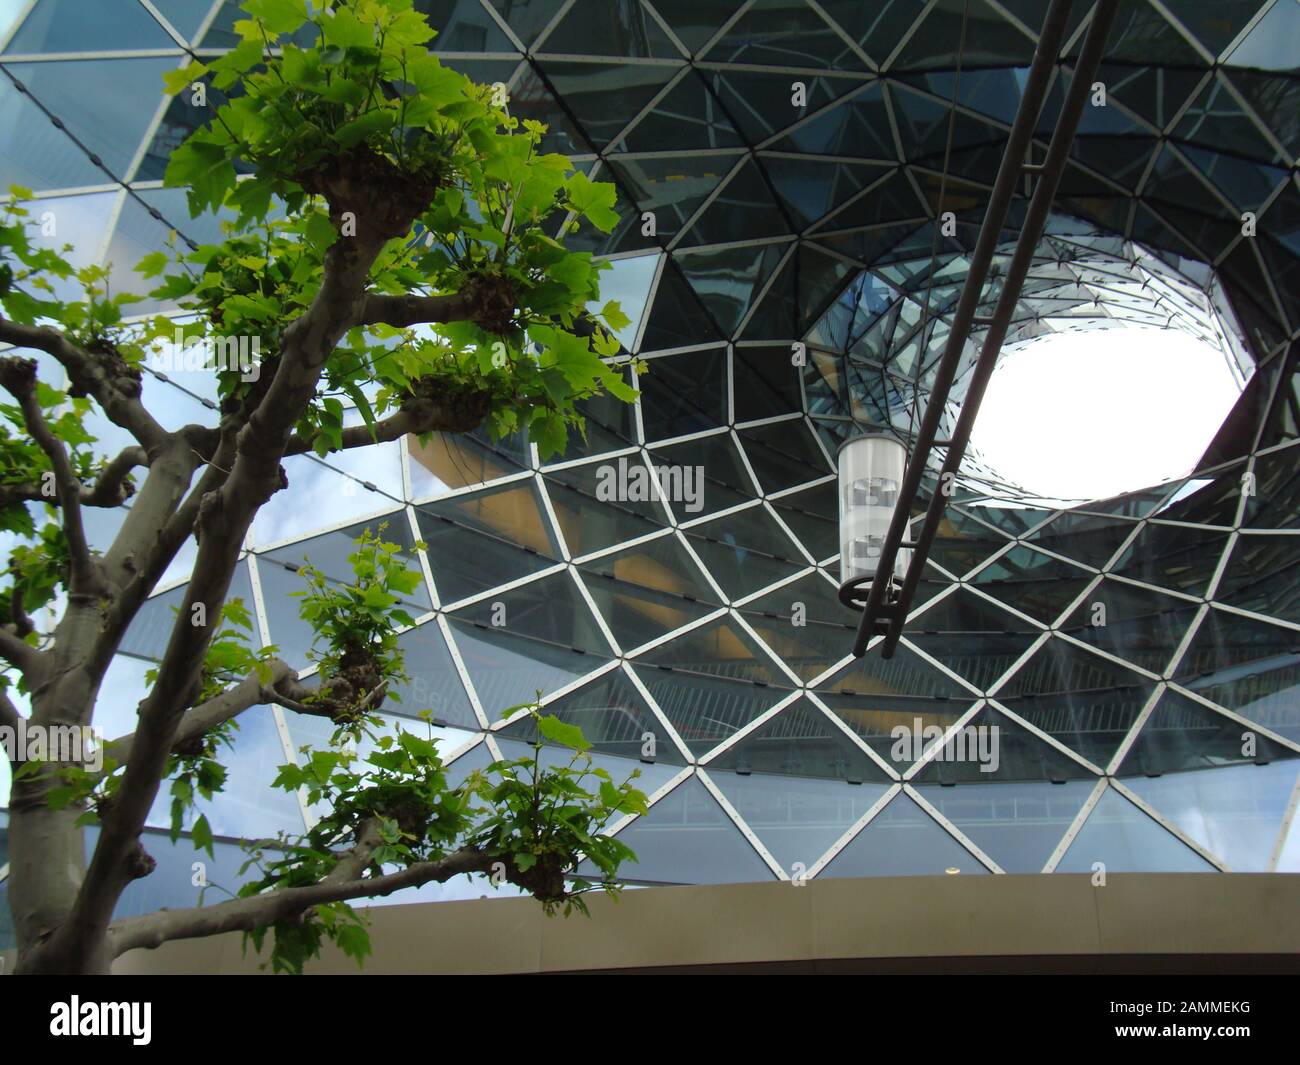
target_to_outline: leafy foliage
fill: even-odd
[[[244,0],[238,47],[216,59],[195,60],[166,77],[166,91],[208,109],[208,119],[172,154],[164,183],[186,189],[191,212],[218,215],[220,240],[184,247],[176,236],[137,265],[143,289],[169,313],[131,315],[142,296],[112,290],[107,266],[73,266],[71,246],[54,247],[31,207],[32,191],[15,187],[0,211],[0,310],[9,324],[52,328],[94,360],[94,375],[65,373],[38,360],[35,393],[0,406],[0,531],[12,535],[0,622],[35,647],[52,647],[52,634],[27,617],[73,597],[75,563],[87,568],[58,504],[53,454],[27,431],[33,396],[41,422],[62,446],[84,506],[119,507],[135,490],[127,471],[155,458],[100,454],[87,422],[123,424],[90,377],[100,373],[134,401],[163,345],[178,339],[205,352],[193,368],[213,373],[221,433],[247,428],[293,347],[293,329],[317,308],[333,263],[369,263],[357,305],[320,348],[316,392],[289,413],[296,452],[310,448],[323,457],[343,448],[350,407],[371,431],[400,411],[423,433],[487,426],[494,436],[525,433],[547,459],[583,431],[583,402],[603,392],[631,402],[626,356],[613,334],[631,324],[616,300],[600,301],[602,262],[563,243],[584,222],[608,233],[618,221],[613,186],[591,180],[564,156],[542,151],[545,126],[512,118],[503,86],[478,86],[427,51],[434,32],[410,0]],[[259,681],[259,695],[296,712],[327,716],[335,726],[330,744],[282,767],[275,786],[300,793],[320,814],[307,832],[250,847],[261,878],[243,889],[244,897],[315,884],[340,869],[367,881],[404,868],[424,881],[452,876],[444,861],[523,887],[552,911],[584,910],[587,890],[617,891],[614,873],[631,852],[603,831],[613,818],[645,810],[645,796],[594,766],[580,732],[530,706],[539,734],[532,758],[499,761],[451,787],[432,734],[379,734],[376,712],[405,676],[397,632],[415,622],[403,605],[421,580],[379,530],[356,541],[350,581],[334,581],[307,562],[299,612],[316,634],[314,689],[292,678],[292,697],[272,688],[273,647],[258,646],[249,609],[233,598],[205,625],[202,666],[187,663],[181,712],[221,696],[244,677]],[[170,751],[166,763],[173,841],[188,824],[195,846],[213,854],[212,828],[196,808],[222,791],[237,724],[231,718]],[[295,973],[329,941],[360,961],[370,950],[364,918],[344,902],[327,902],[272,924],[274,968]],[[79,826],[98,822],[121,796],[129,754],[114,746],[98,771],[61,764],[43,793],[50,808],[76,807]],[[211,426],[166,432],[200,459],[201,474],[231,475],[190,440],[215,448]],[[251,375],[217,356],[252,340],[260,365]],[[599,886],[572,877],[584,855],[604,874]],[[543,739],[572,748],[569,762],[549,765]],[[92,610],[105,620],[115,604],[97,589]],[[131,875],[148,875],[153,860],[139,851]],[[112,470],[111,492],[86,494]],[[145,677],[156,695],[165,664]],[[258,946],[269,928],[249,933]]]

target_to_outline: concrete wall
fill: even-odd
[[[1300,875],[1215,874],[1111,874],[1105,887],[1093,887],[1087,875],[1006,875],[812,880],[799,888],[783,882],[632,890],[617,899],[591,898],[592,917],[547,918],[533,899],[498,899],[382,907],[371,910],[374,954],[365,967],[367,973],[548,973],[584,970],[674,970],[693,967],[798,971],[1300,971]],[[134,951],[118,960],[121,973],[258,973],[258,959],[242,956],[240,935],[166,944],[157,951]],[[356,973],[356,964],[330,949],[309,972]]]

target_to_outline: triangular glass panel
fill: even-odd
[[[510,589],[457,610],[453,617],[494,630],[547,641],[583,654],[608,655],[612,652],[569,571],[563,570]]]
[[[818,573],[813,573],[748,603],[740,612],[747,622],[773,651],[806,683],[822,674],[843,658],[852,641],[855,630],[854,617],[839,601],[834,586]]]
[[[597,669],[605,661],[601,656],[576,652],[568,646],[454,617],[450,621],[456,645],[490,724],[498,721],[503,710],[533,701],[573,682]]]
[[[647,735],[654,740],[653,756],[645,760],[679,766],[685,762],[676,745],[664,732],[662,724],[620,668],[610,671],[544,707],[543,713],[557,717],[564,723],[579,727],[595,753],[620,757],[633,766],[645,755]],[[501,733],[533,743],[539,738],[536,725],[531,717],[524,716],[507,726]]]
[[[590,143],[598,150],[606,148],[628,125],[633,117],[663,89],[680,68],[676,63],[645,63],[612,65],[604,63],[579,62],[545,59],[539,63],[542,73]]]
[[[635,671],[659,707],[696,758],[702,757],[738,732],[780,700],[790,694],[789,689],[761,685],[753,681],[684,670],[669,666],[657,667],[637,659]],[[754,668],[742,662],[739,669]]]
[[[157,662],[161,660],[167,647],[187,591],[187,585],[180,585],[151,597],[143,603],[128,627],[119,647],[121,653]],[[252,585],[247,562],[242,560],[235,568],[225,602],[240,599],[244,607],[252,614],[254,607]],[[249,646],[255,649],[261,644],[255,631],[244,638]],[[226,624],[220,632],[244,632]],[[296,590],[300,590],[303,585],[299,579]],[[305,656],[299,655],[299,660],[305,662]],[[290,655],[283,654],[287,661]]]
[[[943,513],[928,559],[956,576],[961,577],[999,550],[1007,546],[1007,539],[988,526],[972,518],[959,509],[948,506]]]
[[[112,183],[124,177],[163,99],[163,75],[177,66],[176,57],[148,58],[6,63],[6,70],[26,87],[27,93],[21,95],[7,78],[0,81],[0,113],[6,116],[0,131],[0,185],[16,184],[36,191]],[[66,125],[66,132],[51,125],[50,120],[32,103],[35,98]],[[91,161],[87,151],[101,159],[105,170]],[[85,148],[76,145],[68,134],[75,136]]]
[[[1292,529],[1300,527],[1300,450],[1292,446],[1257,457],[1253,469],[1256,491],[1247,496],[1244,525],[1251,528],[1270,529]]]
[[[479,728],[479,723],[457,671],[441,629],[433,619],[398,636],[397,641],[403,653],[404,668],[409,679],[392,684],[382,708],[391,713],[414,717],[427,713],[434,724]]]
[[[731,435],[723,433],[660,448],[649,453],[650,463],[659,469],[665,465],[680,469],[682,482],[685,487],[687,473],[694,478],[699,478],[694,468],[703,466],[703,489],[697,493],[669,493],[669,501],[679,521],[687,521],[750,501],[755,494]],[[660,473],[661,483],[665,478],[678,475]]]
[[[728,115],[697,69],[692,68],[650,106],[606,152],[660,152],[664,143],[671,143],[679,151],[692,151],[741,147],[745,143],[735,130]],[[674,202],[686,189],[674,189],[672,194],[650,202],[686,216],[702,199],[704,185],[690,190],[691,207],[679,206]],[[640,159],[637,163],[653,166],[662,162],[672,174],[693,169],[693,160],[689,157],[679,157],[675,160]],[[730,170],[736,159],[733,155],[727,164],[707,172],[714,184]],[[666,231],[661,221],[660,232]]]
[[[654,0],[653,6],[670,27],[692,56],[697,55],[700,50],[735,13],[736,8],[732,0]]]
[[[1214,609],[1205,616],[1174,677],[1182,686],[1290,739],[1300,741],[1300,701],[1295,697],[1300,690],[1300,633]]]
[[[640,207],[654,212],[656,235],[665,241],[672,238],[735,165],[735,155],[678,155],[673,157],[632,158],[617,156],[608,160],[608,165],[618,181]]]
[[[194,795],[194,805],[183,812],[182,830],[190,831],[200,816],[205,817],[213,834],[253,839],[273,839],[282,831],[297,836],[305,830],[303,815],[296,793],[271,786],[279,773],[279,768],[289,762],[270,706],[261,705],[253,707],[238,716],[232,738],[232,746],[223,751],[220,759],[225,769],[225,780],[221,791],[210,798]],[[172,823],[169,784],[160,789],[147,821],[150,825],[170,828]]]
[[[790,235],[791,228],[756,162],[750,158],[726,183],[681,241],[682,248]]]
[[[550,23],[557,12],[555,5],[518,3],[513,0],[489,0],[492,6],[526,49],[531,48],[541,33]]]
[[[1069,780],[1088,780],[1095,783],[1096,777],[1087,768],[1052,746],[1013,719],[986,705],[979,710],[971,721],[943,740],[935,755],[927,761],[915,780],[922,783],[949,786],[1033,781],[1059,784]],[[923,740],[925,749],[931,747],[931,736],[912,737],[913,746]]]
[[[932,160],[940,164],[950,142],[953,151],[1005,142],[1005,132],[979,118],[958,112],[955,122],[949,123],[952,109],[943,103],[921,95],[899,84],[890,84],[889,91],[899,128],[899,136],[905,148],[909,162]],[[917,34],[912,40],[920,39],[923,34]],[[942,22],[946,17],[940,13],[939,18]]]
[[[997,692],[998,701],[1030,723],[1101,768],[1105,768],[1153,692],[1155,682],[1053,636]]]
[[[925,4],[919,0],[908,0],[875,6],[864,5],[857,0],[823,0],[821,7],[856,42],[877,66],[883,65],[906,34],[925,10]]]
[[[818,698],[876,752],[895,771],[902,774],[918,760],[924,747],[911,741],[913,736],[924,736],[927,730],[935,728],[945,731],[956,723],[970,708],[970,696],[924,698],[862,693],[844,694],[819,691]]]
[[[837,70],[862,70],[863,63],[832,28],[797,0],[761,0],[748,9],[704,55],[706,61],[712,63],[760,64],[769,66]]]
[[[200,26],[212,8],[212,0],[153,0],[153,5],[179,34],[188,42],[193,40]]]
[[[1133,532],[1135,525],[1131,522],[1078,513],[1071,511],[1061,515],[1028,537],[1033,544],[1090,567],[1099,568],[1107,564]]]
[[[714,772],[710,762],[710,778],[784,870],[793,878],[807,871],[889,789],[886,783],[868,783],[852,787],[839,780],[776,776],[760,772],[742,775],[725,771]]]
[[[547,520],[540,507],[535,488],[530,484],[515,484],[506,487],[421,505],[415,510],[422,539],[429,545],[428,555],[438,593],[444,605],[552,566],[558,553]]]
[[[651,666],[663,666],[678,671],[744,680],[760,687],[786,683],[767,655],[744,630],[728,617],[722,617],[703,626],[679,635],[670,642],[649,650],[635,660],[645,676]]]
[[[739,434],[751,463],[765,492],[778,492],[825,476],[833,471],[824,453],[815,440],[803,419],[789,421],[740,430]]]
[[[891,65],[891,69],[923,69],[931,67],[951,68],[955,54],[962,53],[962,63],[973,68],[992,66],[1026,66],[1033,60],[1034,40],[1019,29],[983,0],[971,0],[961,17],[954,17],[953,13],[933,8]]]
[[[664,513],[659,505],[638,493],[618,492],[620,469],[631,471],[642,460],[638,454],[614,462],[568,468],[546,476],[547,492],[570,555],[580,557],[659,531],[665,523]]]
[[[1216,599],[1229,604],[1294,623],[1300,623],[1300,559],[1296,554],[1294,538],[1283,534],[1241,536],[1233,547],[1226,567],[1216,589]]]
[[[487,52],[517,52],[516,46],[482,5],[461,3],[457,0],[415,0],[415,9],[428,17],[429,25],[437,31],[437,36],[427,46],[438,53],[443,51],[480,53]]]
[[[778,195],[798,224],[809,227],[856,195],[886,172],[883,166],[845,161],[833,162],[777,156],[760,155],[760,161]],[[831,228],[841,228],[833,222]]]
[[[987,869],[908,795],[900,793],[879,813],[831,861],[819,875],[826,878],[848,877],[934,875],[948,873],[967,875],[988,873]]]
[[[1108,872],[1214,872],[1214,866],[1114,790],[1108,787],[1054,870],[1061,873],[1095,873],[1097,862]]]
[[[727,355],[724,348],[654,358],[646,361],[638,375],[642,421],[647,442],[673,438],[714,428],[726,422],[727,390]]]
[[[1197,596],[1205,593],[1229,539],[1229,534],[1208,529],[1195,529],[1174,525],[1147,525],[1135,540],[1115,562],[1113,570],[1133,579]]]
[[[642,352],[704,344],[725,339],[718,327],[671,258],[664,265],[642,338]]]
[[[1165,6],[1169,12],[1194,39],[1201,43],[1212,57],[1218,58],[1225,48],[1235,40],[1241,31],[1262,7],[1260,0],[1220,0],[1210,6],[1198,0],[1166,0]],[[1294,17],[1272,19],[1271,32],[1294,31],[1296,21]],[[1247,43],[1268,21],[1266,17],[1247,38]]]
[[[1038,637],[1041,631],[990,602],[960,587],[953,593],[938,599],[919,616],[906,622],[903,628],[910,642],[963,677],[979,690],[987,690],[1011,667]]]
[[[1060,626],[1060,630],[1099,649],[1107,651],[1154,673],[1163,674],[1196,614],[1196,604],[1106,578],[1089,594]]]
[[[701,781],[693,776],[679,785],[615,837],[636,853],[636,859],[625,862],[619,869],[620,879],[636,883],[679,884],[742,883],[775,879],[773,873]],[[598,880],[600,874],[590,862],[584,862],[578,869],[579,874]]]
[[[1092,579],[1089,572],[1019,544],[971,578],[972,582],[993,597],[1047,624],[1053,623]]]
[[[482,428],[469,434],[442,432],[431,433],[424,443],[414,436],[407,437],[412,498],[419,500],[443,494],[455,489],[488,482],[520,472],[530,461],[526,434],[516,434],[493,443]]]
[[[697,67],[738,130],[750,144],[756,144],[776,135],[861,87],[863,82],[856,77],[836,76],[817,76],[816,72],[792,74],[777,70],[730,66]],[[803,85],[803,93],[797,93],[796,82]]]
[[[1095,778],[1049,781],[992,781],[977,787],[947,787],[937,784],[916,784],[916,789],[924,798],[1006,872],[1023,874],[1040,873],[1095,787]]]
[[[791,347],[780,345],[754,347],[748,346],[736,347],[733,351],[733,374],[742,387],[735,389],[734,414],[737,423],[795,412],[801,409],[799,370],[791,365]]]
[[[509,103],[512,116],[521,120],[530,119],[544,123],[548,127],[537,148],[538,154],[556,152],[567,155],[583,155],[593,152],[587,133],[581,129],[573,117],[555,98],[549,85],[530,62],[511,90]]]
[[[1165,773],[1238,765],[1265,764],[1299,758],[1300,754],[1255,732],[1248,727],[1172,690],[1165,690],[1121,763],[1117,775],[1123,777],[1147,776],[1155,777]]]
[[[1234,872],[1269,872],[1276,841],[1297,781],[1297,762],[1290,760],[1262,766],[1249,765],[1173,773],[1154,778],[1138,777],[1125,779],[1124,784],[1186,834],[1223,861]]]
[[[768,147],[774,151],[848,157],[893,162],[899,159],[899,149],[894,142],[888,109],[880,82],[873,82],[865,88],[787,133]],[[838,218],[826,228],[839,230],[848,223],[840,223]],[[869,261],[871,257],[862,255],[863,260]]]
[[[732,773],[742,775],[756,772],[769,778],[806,777],[854,783],[890,781],[889,776],[818,709],[806,697],[802,697],[707,764],[717,782]]]
[[[712,576],[733,601],[791,576],[807,564],[799,558],[793,543],[762,506],[747,509],[692,528],[686,533],[690,544]]]
[[[708,250],[680,251],[675,258],[683,273],[721,328],[729,336],[733,334],[762,286],[787,250],[784,244],[769,244],[761,246],[741,246]]]
[[[7,55],[174,49],[178,47],[173,39],[137,0],[98,0],[90,5],[78,0],[43,0],[31,10],[5,48]]]
[[[624,651],[628,651],[700,619],[715,609],[714,595],[698,568],[674,536],[657,538],[640,546],[597,559],[580,566],[586,586],[600,613]]]
[[[637,4],[612,5],[603,0],[576,0],[542,44],[542,52],[608,57],[664,58],[681,59],[681,53],[671,41],[657,20],[644,8]]]

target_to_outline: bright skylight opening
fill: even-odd
[[[1059,499],[1103,499],[1189,473],[1207,448],[1241,391],[1222,351],[1180,331],[1124,326],[1053,335],[1007,353],[994,374],[975,423],[971,442],[999,477],[1039,495]]]

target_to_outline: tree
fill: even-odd
[[[222,101],[171,158],[165,182],[187,188],[191,213],[220,212],[227,220],[220,243],[151,253],[138,267],[160,297],[194,314],[187,322],[127,314],[135,296],[110,292],[103,268],[79,268],[33,239],[25,189],[15,189],[0,231],[0,340],[16,349],[0,358],[0,386],[7,390],[0,484],[0,527],[15,537],[0,608],[0,656],[8,665],[0,695],[0,727],[90,727],[106,671],[129,625],[188,539],[198,542],[192,575],[132,734],[107,744],[102,769],[72,757],[16,762],[10,814],[10,896],[23,972],[103,973],[123,950],[231,930],[272,937],[275,967],[297,972],[327,938],[360,959],[369,948],[363,921],[347,901],[471,872],[499,874],[565,913],[597,886],[565,877],[585,854],[610,878],[630,851],[600,831],[616,815],[644,810],[644,795],[591,765],[581,733],[530,706],[539,735],[575,749],[569,766],[546,770],[536,752],[449,787],[434,745],[416,731],[382,739],[364,763],[347,752],[403,672],[393,628],[410,623],[398,600],[414,579],[378,532],[357,541],[352,583],[338,586],[309,569],[300,610],[317,632],[317,677],[308,685],[270,650],[247,646],[247,610],[227,595],[243,541],[260,506],[287,487],[282,458],[485,425],[497,436],[525,429],[546,457],[583,429],[580,401],[604,391],[630,402],[613,332],[628,321],[614,301],[592,316],[602,265],[547,234],[576,230],[580,218],[607,232],[616,221],[613,187],[592,182],[563,156],[539,151],[544,126],[510,117],[503,86],[476,86],[426,50],[433,31],[408,0],[346,0],[314,13],[303,0],[246,0],[238,47],[210,63],[193,62],[167,77],[168,92]],[[278,784],[333,807],[307,834],[253,850],[261,877],[228,902],[113,921],[124,887],[153,869],[141,833],[162,783],[170,779],[175,833],[198,795],[221,790],[220,750],[239,714],[266,701],[334,722],[334,742],[282,770]],[[141,366],[178,328],[218,376],[217,424],[168,429],[142,401]],[[86,508],[117,506],[132,503],[112,546],[92,551],[82,516]],[[95,408],[134,441],[117,455],[100,455],[81,421]],[[262,357],[255,370],[227,356],[252,337]],[[42,378],[37,365],[61,366],[64,389]],[[88,864],[82,835],[88,823],[100,831]],[[203,818],[192,828],[195,846],[212,848]],[[25,723],[12,696],[15,687],[31,704]],[[345,398],[364,422],[344,428]]]

